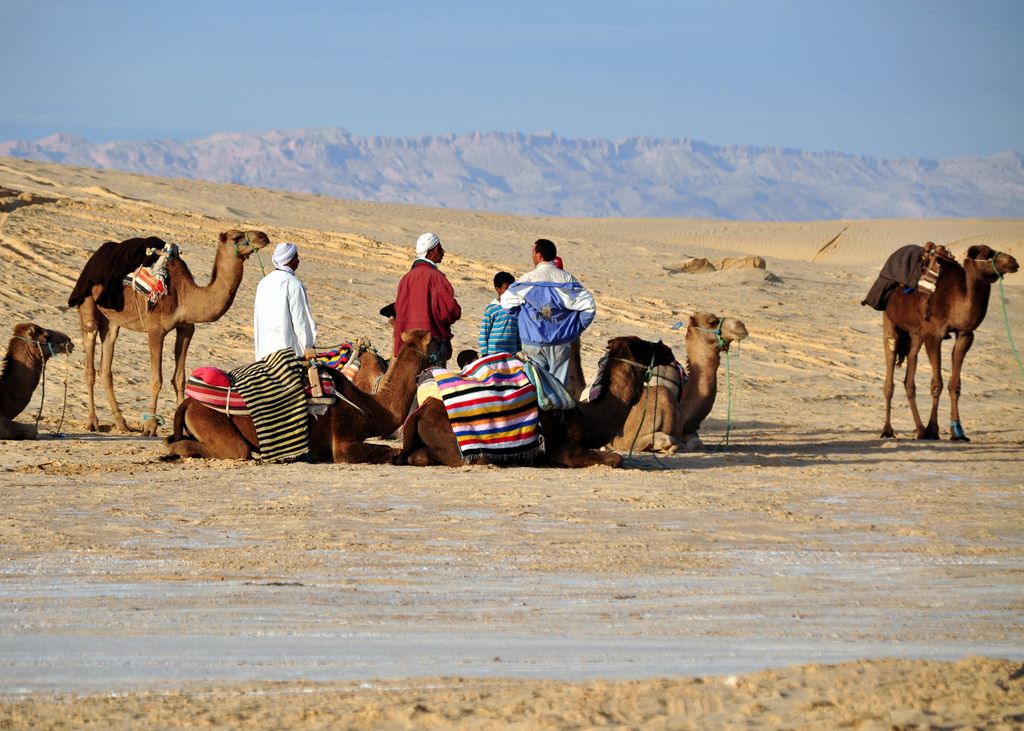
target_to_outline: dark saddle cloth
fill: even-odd
[[[924,247],[917,245],[908,245],[896,250],[886,261],[878,277],[861,304],[871,306],[874,310],[882,311],[886,309],[889,298],[898,287],[905,287],[916,288],[922,273],[922,254]]]
[[[90,293],[95,284],[103,284],[103,290],[97,301],[97,305],[119,311],[124,308],[124,294],[123,281],[125,276],[143,266],[149,266],[156,262],[159,253],[147,254],[147,250],[162,251],[166,245],[164,241],[156,237],[128,239],[122,242],[105,242],[92,254],[82,271],[69,297],[68,303],[69,307],[78,307]]]

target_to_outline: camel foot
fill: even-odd
[[[879,437],[885,439],[888,438],[895,438],[895,434],[891,426],[887,424],[884,426],[882,431]]]
[[[624,461],[622,455],[617,452],[612,452],[604,454],[598,462],[612,468],[621,468]]]
[[[951,421],[951,435],[950,440],[956,442],[970,442],[970,439],[966,435],[959,421]]]
[[[148,420],[144,422],[144,425],[141,433],[145,436],[157,436],[158,423],[152,420]]]
[[[158,456],[158,460],[162,462],[172,462],[180,460],[183,456],[173,453]]]
[[[937,430],[933,431],[927,428],[926,430],[918,432],[916,436],[917,440],[926,440],[931,441],[938,440],[939,436]]]
[[[115,419],[115,423],[111,431],[120,434],[125,434],[136,433],[140,431],[138,427],[130,426],[123,418]]]
[[[100,425],[97,418],[93,417],[85,422],[84,427],[87,431],[92,432],[100,432]]]

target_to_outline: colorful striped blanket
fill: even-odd
[[[479,359],[468,365],[461,373],[442,369],[431,369],[464,460],[484,456],[493,461],[511,461],[528,459],[540,451],[539,420],[535,389],[525,373],[522,362],[506,354],[497,354]]]
[[[230,372],[230,377],[235,389],[241,393],[249,409],[259,440],[261,457],[264,462],[280,461],[302,456],[308,452],[308,419],[303,374],[308,369],[306,362],[296,357],[292,349],[283,349],[270,354],[261,360]]]

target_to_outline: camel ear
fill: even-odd
[[[24,336],[30,339],[35,340],[41,332],[41,328],[40,328],[34,324],[28,324],[25,330],[25,334]]]
[[[226,243],[227,241],[227,236],[228,232],[221,232],[219,235],[219,239],[222,244]]]

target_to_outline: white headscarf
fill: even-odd
[[[297,248],[293,243],[283,242],[277,245],[273,254],[272,261],[277,269],[294,273],[294,270],[287,266],[290,261],[297,255]]]
[[[439,237],[433,233],[428,232],[423,234],[417,239],[416,248],[417,257],[422,258],[432,249],[441,244]]]

